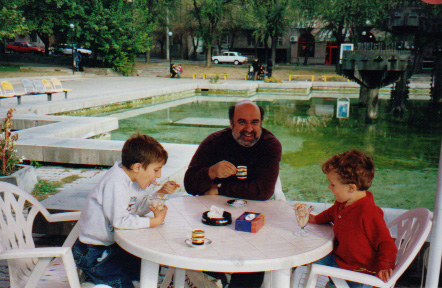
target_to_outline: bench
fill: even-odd
[[[347,80],[345,81],[350,82],[350,80],[344,77],[337,75],[328,75],[330,76],[324,75],[319,76],[322,77],[325,83],[326,81],[327,83],[327,77],[330,78],[337,78],[341,80]]]
[[[223,77],[225,81],[226,79],[227,81],[227,78],[228,74],[223,73],[213,74],[209,74],[203,73],[205,74],[202,74],[203,79],[206,79],[207,76],[214,76],[218,75],[219,77]]]
[[[306,78],[310,78],[313,83],[315,76],[313,75],[296,75],[290,74],[289,77],[289,81],[292,81],[292,78],[299,78],[297,77]]]
[[[34,88],[35,86],[35,91],[39,94],[47,94],[47,101],[52,101],[52,94],[57,93],[65,93],[65,99],[67,99],[67,92],[71,90],[67,89],[57,89],[56,91],[52,85],[51,81],[47,80],[33,80]]]
[[[26,95],[23,93],[16,93],[11,83],[7,81],[2,81],[1,84],[1,93],[0,98],[8,98],[17,97],[17,101],[20,106],[21,103],[21,96]]]

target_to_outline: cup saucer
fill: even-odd
[[[185,243],[189,246],[195,248],[204,248],[206,246],[210,245],[212,242],[213,241],[207,238],[204,238],[204,244],[202,245],[196,245],[192,244],[192,239],[189,238],[185,240]]]
[[[247,201],[242,199],[231,199],[227,201],[227,203],[229,206],[238,207],[245,206],[247,203]]]

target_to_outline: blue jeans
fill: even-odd
[[[132,281],[141,279],[140,278],[141,259],[125,251],[116,244],[108,246],[95,245],[85,244],[77,240],[72,249],[74,258],[78,268],[82,269],[87,276],[91,279],[94,284],[105,284],[115,288],[134,288]]]
[[[331,253],[329,254],[323,258],[316,261],[311,264],[318,264],[326,266],[339,268],[337,264],[336,260],[333,254]],[[372,286],[367,285],[355,282],[346,281],[350,288],[371,288]]]

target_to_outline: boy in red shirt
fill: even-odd
[[[322,170],[327,177],[329,182],[328,188],[332,191],[336,200],[333,206],[317,215],[310,215],[309,222],[319,224],[332,222],[335,236],[333,249],[332,253],[314,263],[331,266],[375,275],[385,282],[391,277],[395,263],[397,249],[383,218],[383,211],[375,205],[372,194],[367,189],[371,186],[375,170],[372,158],[357,150],[352,150],[334,156],[322,165]],[[349,287],[363,287],[360,283],[348,282]]]

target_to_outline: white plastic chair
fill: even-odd
[[[64,287],[79,288],[80,286],[76,266],[72,254],[71,247],[78,237],[78,225],[75,226],[67,238],[62,247],[52,247],[36,248],[32,236],[32,228],[34,220],[37,214],[40,213],[45,217],[48,222],[54,222],[78,220],[81,212],[70,212],[54,214],[50,214],[34,197],[14,185],[4,182],[0,182],[0,239],[2,247],[0,254],[0,259],[7,260],[10,279],[10,287],[27,287],[31,288],[36,287],[44,287],[46,288],[55,287],[59,288]]]
[[[279,174],[276,182],[275,185],[274,195],[273,195],[275,199],[276,200],[285,202],[286,200],[285,194],[283,193],[281,180]]]
[[[397,232],[395,241],[398,252],[396,258],[396,265],[391,276],[389,281],[385,283],[378,277],[348,270],[315,264],[313,264],[305,288],[314,288],[319,275],[327,276],[331,278],[337,288],[348,286],[345,280],[366,284],[372,286],[386,288],[393,287],[398,279],[405,271],[412,262],[426,240],[430,232],[432,224],[432,214],[429,210],[422,208],[418,208],[408,211],[399,216],[388,225],[390,231]]]

